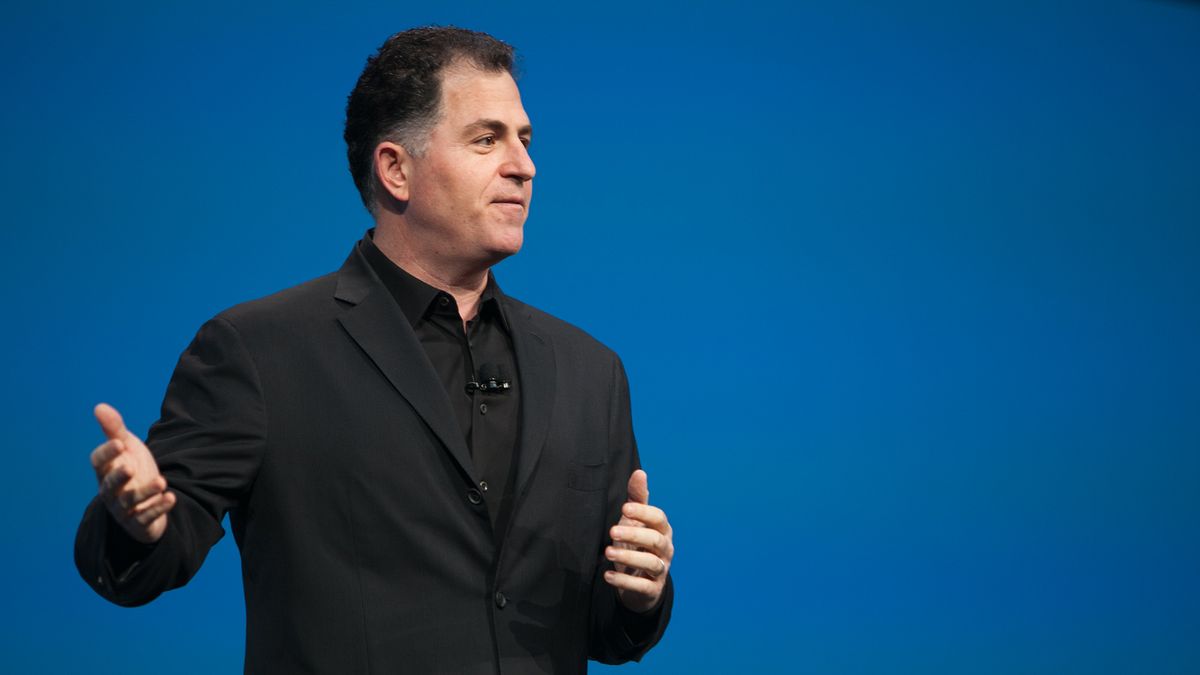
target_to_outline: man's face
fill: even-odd
[[[432,246],[440,258],[462,263],[491,265],[518,251],[523,243],[523,225],[528,214],[535,168],[527,149],[531,135],[531,125],[521,103],[516,84],[510,74],[486,72],[467,67],[452,67],[443,72],[441,118],[431,131],[424,154],[412,159],[405,217],[419,230],[415,233]]]

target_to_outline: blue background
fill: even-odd
[[[519,47],[538,174],[525,251],[497,269],[505,290],[587,329],[624,356],[632,382],[636,423],[653,499],[670,513],[677,535],[675,618],[662,644],[630,672],[995,673],[1200,673],[1200,5],[1128,0],[1043,3],[633,3],[355,3],[354,7],[275,3],[28,3],[7,7],[0,31],[2,246],[4,488],[0,666],[6,673],[240,673],[245,623],[235,545],[222,540],[192,583],[141,609],[122,610],[93,595],[72,567],[73,530],[96,485],[86,455],[102,439],[89,411],[101,399],[117,405],[135,431],[149,427],[177,356],[203,320],[224,308],[335,269],[369,223],[346,170],[341,135],[344,102],[366,58],[390,32],[419,24],[452,23],[489,31]]]

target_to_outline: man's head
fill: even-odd
[[[512,75],[512,49],[487,35],[454,28],[421,28],[392,35],[370,60],[348,102],[345,134],[352,173],[363,199],[381,229],[392,229],[403,235],[410,254],[449,269],[467,270],[493,264],[519,250],[531,196],[534,167],[527,150],[532,131]]]
[[[442,80],[447,68],[469,65],[483,72],[514,74],[513,51],[511,47],[486,34],[454,27],[421,27],[391,35],[368,61],[348,99],[344,134],[351,174],[365,206],[374,214],[380,197],[378,181],[375,176],[374,153],[380,142],[391,141],[403,146],[411,155],[420,156],[425,152],[430,132],[442,112]]]

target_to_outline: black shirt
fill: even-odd
[[[367,236],[361,244],[365,257],[406,316],[448,395],[480,481],[479,488],[484,498],[497,541],[503,537],[511,510],[515,452],[519,419],[519,395],[511,333],[501,300],[503,296],[490,271],[477,315],[464,327],[454,297],[413,277],[386,257]]]

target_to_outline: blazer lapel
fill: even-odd
[[[369,269],[369,264],[356,247],[339,273],[336,299],[353,304],[339,317],[339,321],[350,336],[370,358],[393,386],[409,403],[449,451],[472,484],[478,483],[468,449],[444,388],[408,320],[382,284]]]
[[[528,309],[513,307],[508,316],[518,319],[513,322],[513,341],[521,393],[520,426],[517,460],[517,480],[513,497],[518,497],[524,492],[541,455],[552,413],[555,394],[556,369],[554,350],[549,338],[539,334],[531,324]]]

